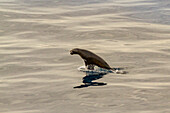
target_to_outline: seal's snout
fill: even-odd
[[[71,49],[70,53],[72,56],[74,54],[72,50]]]
[[[75,49],[70,50],[70,54],[72,55],[75,54],[79,54],[79,50],[77,48]]]

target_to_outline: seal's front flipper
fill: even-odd
[[[94,70],[94,65],[87,65],[87,69],[92,70]]]

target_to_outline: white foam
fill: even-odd
[[[88,73],[101,73],[105,74],[110,73],[115,73],[119,70],[114,71],[105,69],[95,66],[94,69],[95,70],[90,70],[86,68],[88,67],[84,66],[81,66],[77,69],[80,71]]]

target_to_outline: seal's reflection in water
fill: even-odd
[[[87,75],[83,77],[83,84],[79,86],[75,86],[74,88],[82,88],[92,86],[100,86],[107,85],[107,83],[99,82],[92,82],[95,80],[100,79],[105,75],[109,73],[121,74],[125,74],[128,72],[123,70],[125,68],[115,68],[115,71],[111,70],[104,69],[99,67],[96,67],[92,70],[87,69],[85,66],[82,66],[78,68],[78,70],[85,73]]]
[[[83,84],[79,86],[75,86],[74,88],[82,88],[92,86],[100,86],[107,85],[107,83],[99,82],[92,82],[95,80],[100,79],[105,75],[108,73],[92,73],[86,72],[86,76],[83,77],[83,82],[82,80]]]

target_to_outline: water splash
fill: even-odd
[[[78,86],[73,87],[76,88],[83,88],[91,86],[102,86],[107,85],[107,83],[101,82],[94,82],[92,81],[97,80],[103,78],[103,76],[109,73],[124,74],[125,74],[125,71],[120,70],[123,68],[115,68],[115,70],[111,70],[105,69],[95,66],[94,69],[95,70],[90,70],[85,67],[87,66],[81,66],[77,69],[80,71],[85,73],[85,75],[82,79],[82,83],[84,83]]]

